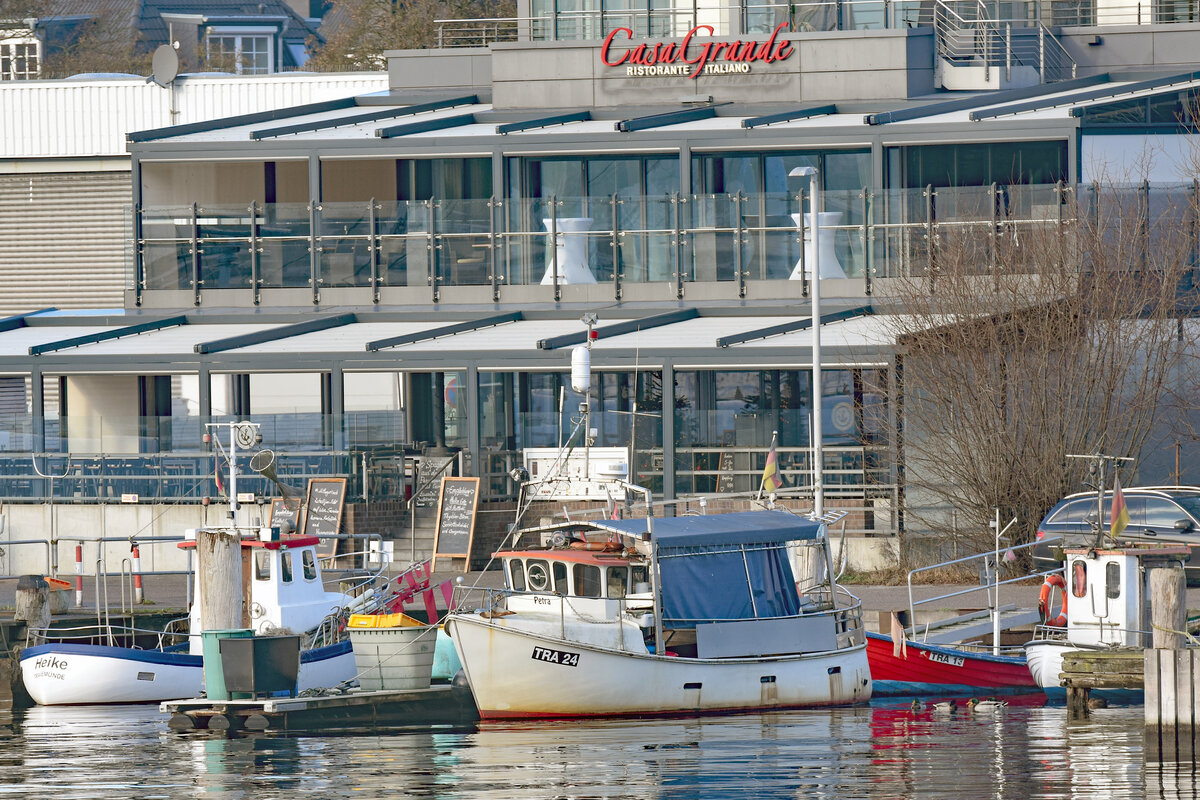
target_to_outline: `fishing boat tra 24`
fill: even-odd
[[[481,716],[486,719],[685,714],[853,704],[870,700],[872,684],[866,656],[860,602],[827,576],[815,585],[797,588],[789,554],[795,545],[815,548],[826,565],[824,576],[832,575],[824,524],[775,510],[664,518],[589,521],[582,536],[543,548],[496,554],[505,561],[507,589],[487,591],[482,609],[452,612],[444,624],[457,650]]]

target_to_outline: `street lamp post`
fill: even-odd
[[[812,240],[814,244],[812,251],[811,277],[809,286],[811,303],[812,367],[812,454],[814,464],[814,515],[819,519],[824,513],[822,426],[820,291],[820,241],[819,237],[820,179],[818,168],[812,166],[799,166],[790,171],[789,176],[810,178],[812,219]],[[803,207],[800,211],[803,220]],[[805,244],[802,238],[801,247]]]

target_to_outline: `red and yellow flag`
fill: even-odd
[[[1114,485],[1111,509],[1110,536],[1115,538],[1128,526],[1130,519],[1128,511],[1121,489],[1119,478],[1114,474]]]

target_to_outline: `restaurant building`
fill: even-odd
[[[198,502],[210,487],[211,458],[199,443],[203,421],[244,416],[264,423],[264,441],[280,453],[280,476],[351,475],[351,496],[379,503],[416,488],[422,459],[454,455],[454,471],[481,477],[485,501],[511,501],[526,449],[557,446],[572,434],[583,398],[569,387],[570,349],[588,340],[583,314],[596,315],[591,398],[593,445],[627,447],[630,479],[666,498],[755,491],[774,434],[788,484],[811,487],[812,264],[820,264],[824,473],[828,502],[853,509],[851,535],[888,538],[903,530],[905,497],[895,344],[879,319],[887,281],[928,270],[932,238],[951,230],[1010,237],[1034,226],[1059,225],[1100,182],[1134,183],[1151,206],[1160,192],[1196,192],[1187,164],[1196,87],[1200,84],[1200,26],[1187,9],[1169,5],[912,2],[620,5],[580,0],[527,0],[513,22],[445,23],[439,50],[390,52],[388,91],[130,134],[132,205],[124,307],[91,313],[43,311],[0,321],[0,373],[24,380],[27,415],[11,420],[0,445],[8,454],[7,501],[44,502],[51,484],[22,468],[32,450],[71,473],[53,492],[84,504],[133,493],[162,502]]]

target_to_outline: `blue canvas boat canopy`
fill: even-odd
[[[653,535],[658,551],[663,626],[668,629],[691,628],[702,622],[757,619],[793,616],[799,613],[799,600],[786,546],[789,542],[819,539],[821,532],[820,523],[782,511],[759,511],[653,519]],[[597,522],[599,528],[640,538],[647,528],[645,518]]]
[[[820,523],[787,512],[766,510],[708,515],[653,518],[653,537],[660,551],[665,553],[668,548],[700,548],[747,544],[774,544],[817,539],[820,535]],[[647,519],[635,519],[595,521],[596,528],[639,538],[647,531]]]

